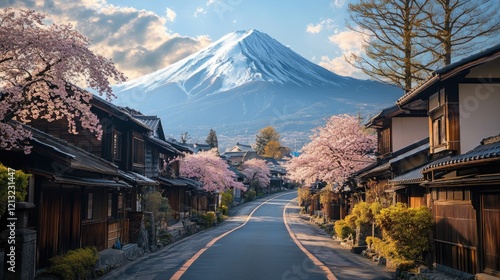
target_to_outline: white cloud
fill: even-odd
[[[194,17],[198,17],[200,15],[204,15],[208,12],[202,7],[197,7],[194,13]]]
[[[324,29],[332,29],[333,27],[333,20],[329,18],[325,18],[327,19],[323,19],[317,24],[308,24],[306,30],[309,33],[315,34],[320,32]]]
[[[321,24],[315,24],[317,25],[309,24],[308,23],[306,30],[309,33],[314,33],[312,34],[319,33],[322,29],[323,28]]]
[[[76,30],[91,40],[91,50],[107,58],[112,59],[118,69],[124,73],[128,78],[135,78],[165,67],[208,45],[211,41],[207,36],[193,37],[182,36],[168,29],[166,23],[175,19],[175,12],[167,8],[165,17],[158,15],[150,11],[138,10],[134,8],[109,5],[103,0],[94,0],[74,1],[58,0],[38,2],[31,0],[16,0],[16,7],[30,8],[46,14],[48,18],[57,23],[71,23]],[[0,8],[12,6],[0,0]]]
[[[363,54],[363,48],[364,40],[367,40],[367,38],[356,32],[349,30],[348,31],[340,32],[336,34],[329,36],[329,41],[337,46],[340,50],[340,55],[331,59],[327,56],[323,56],[319,65],[320,65],[340,75],[365,79],[369,78],[362,71],[349,64],[346,60],[346,58],[350,58],[352,54],[359,55]]]
[[[361,34],[357,32],[350,30],[346,30],[348,31],[339,32],[333,35],[329,36],[329,41],[338,46],[342,51],[347,52],[361,53],[363,46],[365,40],[368,40],[368,37]]]
[[[338,8],[342,8],[344,5],[346,1],[347,0],[332,0],[331,5],[334,7]]]
[[[166,16],[168,21],[173,22],[175,20],[176,16],[176,12],[171,9],[167,7],[166,10]]]

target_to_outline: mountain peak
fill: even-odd
[[[118,97],[116,103],[123,106],[134,107],[146,114],[157,115],[161,117],[165,128],[174,135],[189,130],[190,136],[203,138],[210,129],[216,129],[219,136],[219,143],[225,139],[254,139],[256,131],[271,124],[279,130],[282,136],[297,140],[297,142],[308,141],[307,133],[325,118],[334,114],[378,111],[392,103],[400,96],[399,89],[375,82],[339,76],[304,58],[268,35],[255,29],[231,32],[201,50],[165,68],[128,82],[113,87],[114,92]]]
[[[126,89],[137,87],[147,91],[155,89],[169,83],[175,83],[188,97],[201,96],[223,92],[254,82],[266,82],[284,85],[292,85],[301,87],[322,84],[337,84],[346,78],[337,75],[309,61],[266,34],[255,29],[236,31],[228,34],[199,51],[165,68],[118,86]]]

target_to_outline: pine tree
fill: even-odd
[[[218,141],[217,136],[215,130],[211,129],[207,137],[206,142],[212,148],[217,148],[218,150]]]

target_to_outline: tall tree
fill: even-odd
[[[47,27],[45,16],[32,10],[21,10],[5,9],[0,11],[0,147],[5,149],[24,148],[25,152],[29,153],[29,147],[24,145],[23,141],[27,138],[31,137],[31,133],[20,126],[8,122],[14,119],[26,124],[35,119],[44,119],[50,121],[62,119],[67,119],[69,132],[77,134],[77,124],[95,134],[98,139],[102,136],[102,129],[98,119],[90,110],[89,101],[93,95],[74,84],[87,86],[101,94],[105,94],[109,101],[113,96],[109,80],[120,82],[126,79],[115,67],[111,61],[90,51],[88,39],[72,29],[71,25],[63,25],[53,24]]]
[[[206,142],[212,148],[218,148],[218,141],[217,136],[215,130],[211,129],[207,137]]]
[[[425,17],[421,11],[421,7],[426,5],[429,0],[361,0],[356,4],[349,4],[350,19],[355,23],[349,28],[363,35],[364,41],[364,55],[357,55],[353,54],[347,58],[348,62],[376,80],[395,84],[406,90],[410,90],[414,84],[426,77],[433,62],[425,57],[425,51],[418,47],[421,43],[422,39],[417,31],[418,27],[422,25]]]
[[[256,143],[255,147],[256,151],[259,155],[263,155],[265,151],[265,148],[270,141],[275,141],[279,143],[280,134],[276,131],[274,127],[270,126],[267,126],[260,130],[257,136],[256,137]]]
[[[286,165],[287,171],[292,180],[311,182],[316,179],[329,183],[337,183],[342,184],[354,172],[366,166],[373,161],[369,156],[374,152],[376,145],[376,137],[369,133],[359,124],[358,120],[355,116],[345,115],[331,116],[325,126],[317,128],[311,138],[311,142],[304,146],[301,150],[300,156],[292,158]]]
[[[431,53],[440,66],[449,65],[452,61],[452,57],[468,54],[477,50],[477,45],[497,36],[497,40],[500,31],[499,10],[499,6],[497,1],[483,0],[473,1],[451,0],[434,0],[423,6],[422,11],[427,15],[427,19],[420,29],[423,34],[429,39],[425,41],[426,50]]]
[[[230,170],[228,165],[222,158],[217,155],[217,149],[213,149],[208,151],[201,151],[195,154],[187,154],[182,158],[178,159],[180,162],[180,175],[189,178],[195,179],[201,182],[203,188],[207,191],[219,191],[221,192],[232,187],[244,190],[246,190],[242,183],[237,181],[236,174]]]

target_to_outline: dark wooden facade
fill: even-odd
[[[436,225],[433,237],[433,257],[436,264],[470,274],[485,273],[495,276],[500,276],[500,204],[500,177],[497,172],[500,168],[500,137],[496,136],[500,132],[498,107],[500,103],[500,67],[500,44],[484,51],[436,71],[422,84],[399,99],[397,105],[404,109],[416,103],[427,103],[429,119],[430,161],[421,171],[424,177],[420,185],[427,189],[431,195],[425,200],[432,211]]]

